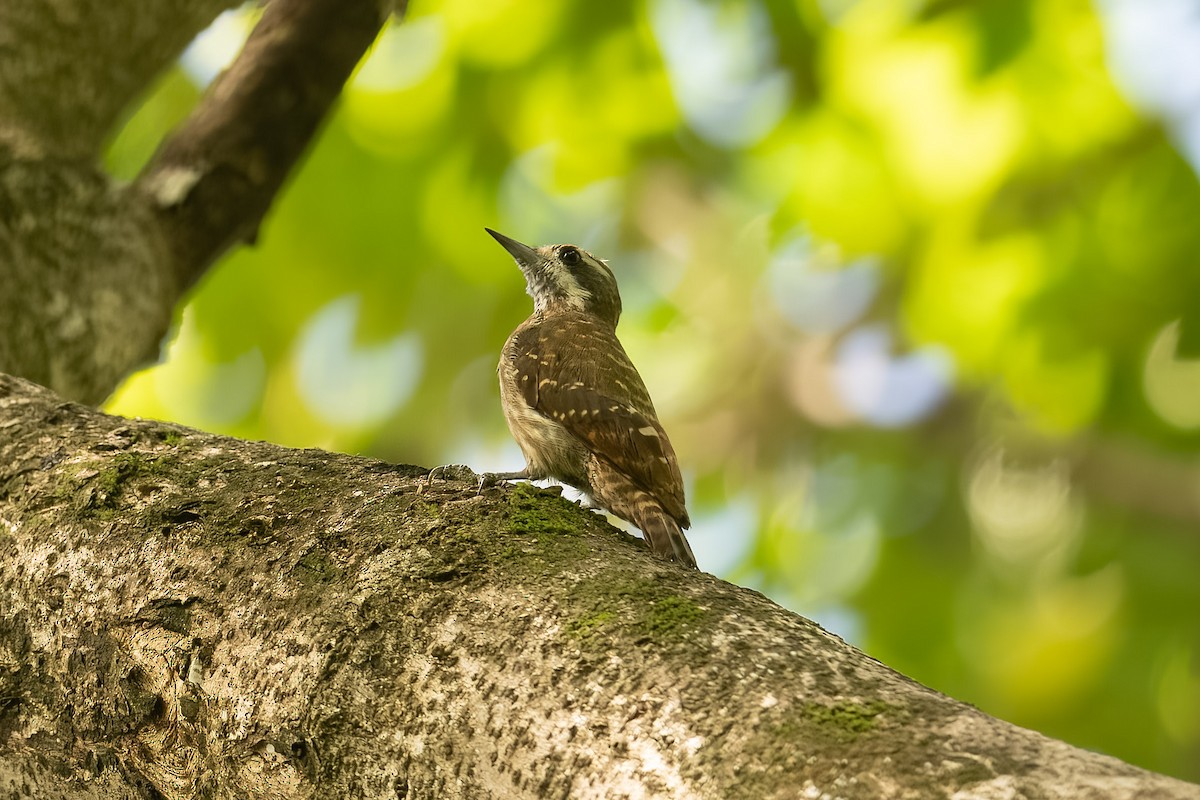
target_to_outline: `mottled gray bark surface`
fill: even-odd
[[[392,4],[383,0],[273,0],[243,52],[132,186],[116,186],[99,167],[96,158],[118,119],[195,34],[235,0],[7,0],[0,4],[0,370],[43,383],[70,398],[94,404],[104,399],[129,372],[155,359],[179,297],[233,243],[253,236],[273,197],[306,147],[357,61],[373,40]]]
[[[240,0],[156,0],[150,3],[127,0],[5,0],[0,6],[0,139],[25,157],[45,156],[65,161],[93,161],[118,120],[153,79],[221,11],[239,4]]]
[[[550,492],[511,486],[477,495],[471,482],[422,484],[416,468],[211,436],[176,426],[108,417],[20,380],[0,377],[0,796],[22,798],[348,798],[727,798],[1197,798],[1200,789],[1016,728],[914,683],[760,595],[655,559],[641,544]]]

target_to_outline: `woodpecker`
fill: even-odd
[[[503,347],[498,370],[503,411],[510,430],[526,458],[526,467],[518,472],[489,474],[486,481],[552,478],[587,493],[597,505],[641,529],[653,553],[696,569],[696,560],[682,531],[690,526],[676,454],[656,414],[648,390],[615,334],[622,307],[616,280],[605,261],[570,243],[533,248],[488,228],[484,229],[510,253],[523,273],[534,304],[534,313],[516,328]]]

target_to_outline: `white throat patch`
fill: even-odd
[[[583,288],[573,274],[563,264],[552,262],[544,266],[544,274],[542,278],[548,286],[556,290],[552,293],[543,291],[541,286],[528,286],[529,294],[535,299],[535,311],[539,312],[544,311],[548,302],[561,303],[575,311],[582,311],[592,296],[590,292]]]

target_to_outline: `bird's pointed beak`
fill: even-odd
[[[523,270],[533,268],[539,262],[539,257],[534,249],[526,245],[489,228],[484,229],[505,248]]]

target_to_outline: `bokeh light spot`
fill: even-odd
[[[689,0],[655,0],[650,6],[651,22],[665,58],[676,98],[690,126],[709,142],[726,147],[746,146],[762,139],[782,118],[791,99],[790,76],[774,67],[775,44],[768,18],[759,3],[711,4]]]
[[[1191,647],[1183,643],[1176,642],[1168,644],[1163,656],[1158,681],[1156,701],[1159,716],[1166,731],[1182,745],[1193,746],[1200,741],[1200,663]]]
[[[924,346],[904,355],[891,356],[892,338],[884,327],[871,325],[854,330],[843,339],[837,348],[833,370],[834,383],[845,405],[866,421],[882,427],[897,427],[913,423],[931,413],[944,399],[952,382],[953,364],[945,349],[937,346]]]
[[[1067,464],[1058,460],[1043,464],[1019,465],[1007,457],[1003,449],[996,447],[984,451],[969,470],[967,477],[967,505],[978,540],[1003,563],[1025,568],[1047,558],[1061,564],[1072,552],[1082,531],[1082,506],[1073,493]]]
[[[252,9],[249,3],[238,8],[225,11],[218,16],[209,27],[198,35],[180,57],[180,64],[187,75],[201,87],[206,87],[234,60],[248,37],[258,17],[258,12]]]
[[[397,410],[411,395],[420,380],[423,363],[421,340],[416,334],[406,333],[379,344],[364,346],[354,342],[361,298],[351,295],[335,300],[316,313],[300,332],[295,349],[296,379],[301,397],[312,412],[325,423],[334,427],[353,428],[378,424]]]
[[[811,333],[831,333],[842,329],[862,315],[876,294],[879,282],[878,267],[872,259],[862,259],[839,268],[839,257],[833,245],[816,246],[808,236],[796,236],[791,238],[779,247],[769,263],[766,276],[772,300],[786,319],[799,329]]]
[[[1147,401],[1156,413],[1166,422],[1184,430],[1191,430],[1200,427],[1200,359],[1183,359],[1176,357],[1180,334],[1180,322],[1176,320],[1163,328],[1155,337],[1146,360],[1143,375],[1143,384]]]

